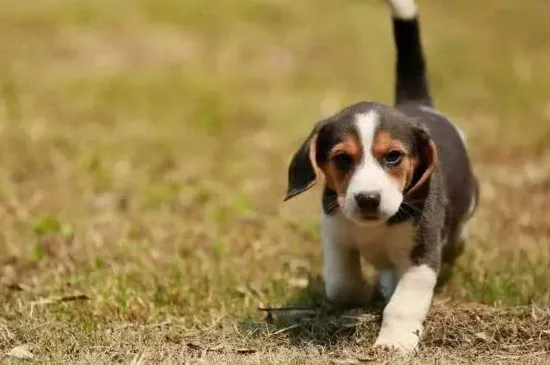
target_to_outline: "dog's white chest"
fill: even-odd
[[[392,226],[370,227],[359,227],[357,234],[354,241],[356,246],[360,251],[364,259],[379,269],[409,262],[414,242],[414,234],[415,230],[411,223],[405,223]]]
[[[323,224],[330,232],[334,243],[353,247],[360,251],[362,257],[368,262],[379,269],[389,268],[409,263],[414,243],[415,229],[411,223],[405,223],[393,225],[367,226],[359,225],[340,216],[334,216],[323,220]]]

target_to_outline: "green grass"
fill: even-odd
[[[32,4],[0,0],[0,305],[0,362],[19,362],[7,353],[17,345],[29,344],[37,363],[239,363],[325,363],[371,357],[369,348],[377,328],[378,312],[336,315],[325,307],[319,282],[321,255],[318,232],[319,189],[282,205],[288,159],[316,121],[359,99],[392,103],[394,53],[388,12],[382,1],[322,1],[255,0],[203,2],[198,0],[70,1],[36,0]],[[549,183],[550,89],[549,8],[536,1],[489,1],[474,13],[476,1],[421,1],[422,30],[436,102],[468,133],[471,154],[482,183],[482,203],[471,228],[471,239],[450,283],[440,292],[427,324],[427,334],[418,362],[544,363],[550,349],[550,298]],[[316,312],[265,320],[258,305],[320,304]],[[88,299],[69,300],[81,293]]]

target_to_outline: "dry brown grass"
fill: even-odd
[[[317,228],[319,189],[282,206],[288,158],[315,120],[353,102],[366,99],[391,102],[393,59],[388,13],[381,1],[354,1],[220,0],[214,2],[162,0],[83,1],[38,0],[32,3],[0,0],[0,339],[0,363],[26,362],[8,354],[14,347],[27,345],[35,363],[184,363],[309,364],[398,363],[386,354],[372,353],[369,346],[378,328],[379,312],[372,308],[334,314],[324,303],[318,279],[321,260]],[[486,0],[480,13],[477,1],[421,1],[424,33],[434,90],[440,107],[453,115],[469,136],[472,155],[482,182],[483,201],[472,225],[468,250],[431,312],[418,363],[544,364],[550,358],[550,249],[548,215],[550,200],[550,103],[550,58],[548,22],[550,8],[537,1]],[[316,308],[308,312],[280,313],[267,320],[257,306],[296,305]]]

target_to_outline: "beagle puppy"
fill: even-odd
[[[462,133],[451,121],[434,108],[429,89],[415,0],[386,0],[392,10],[393,32],[397,55],[396,67],[395,106],[389,106],[375,102],[359,102],[316,124],[293,158],[289,166],[287,200],[311,188],[320,174],[325,177],[325,184],[322,199],[321,233],[324,261],[325,292],[329,300],[340,305],[349,306],[364,303],[366,292],[361,270],[360,257],[378,269],[378,289],[386,300],[381,328],[374,345],[393,348],[407,352],[416,350],[421,335],[423,323],[430,307],[434,291],[444,265],[451,266],[464,247],[464,226],[476,209],[478,198],[478,183],[473,173]]]

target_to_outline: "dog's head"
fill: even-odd
[[[316,124],[313,130],[293,157],[289,167],[288,189],[285,201],[311,188],[317,180],[319,171],[324,175],[327,188],[334,192],[335,201],[330,204],[348,218],[358,223],[367,224],[383,223],[396,214],[404,200],[413,203],[423,199],[427,196],[430,179],[438,163],[437,149],[426,128],[395,109],[376,103],[360,103],[349,107],[331,117]]]

